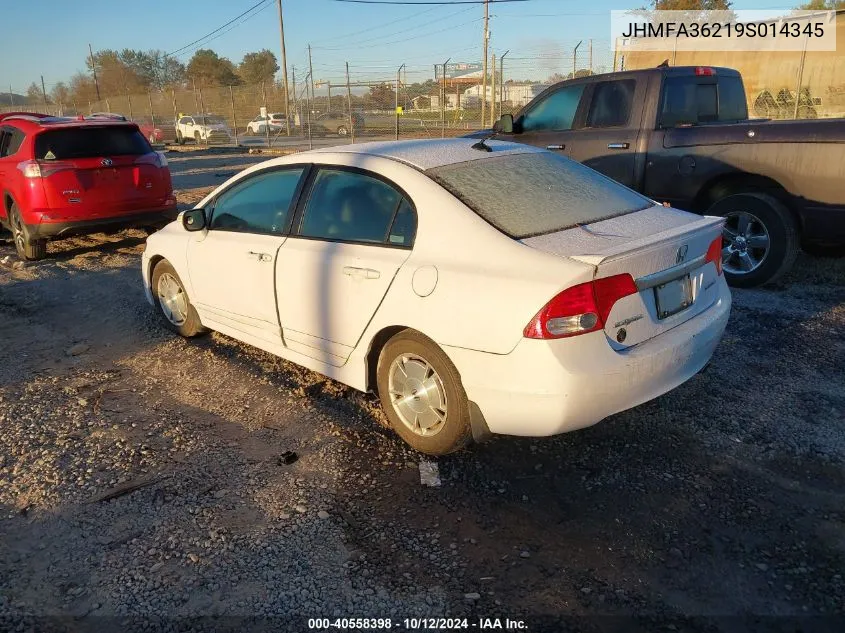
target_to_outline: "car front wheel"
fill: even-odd
[[[722,266],[729,284],[736,287],[747,288],[775,281],[792,267],[798,251],[798,239],[795,221],[788,208],[776,198],[768,194],[754,192],[738,194],[725,197],[711,206],[706,214],[724,217],[722,260]]]
[[[418,451],[432,455],[443,455],[457,451],[469,443],[471,435],[469,404],[457,370],[446,354],[432,341],[420,333],[412,330],[404,330],[389,340],[380,353],[377,370],[378,393],[384,410],[394,430],[405,442]]]
[[[166,260],[161,260],[154,268],[151,281],[151,288],[156,301],[158,312],[166,326],[173,331],[185,337],[194,337],[207,331],[202,325],[198,315],[190,300],[182,282],[172,265]]]

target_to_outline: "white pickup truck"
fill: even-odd
[[[234,134],[227,124],[224,118],[217,115],[207,114],[205,115],[180,115],[176,123],[176,139],[178,144],[183,144],[188,140],[192,139],[197,143],[229,143],[234,141]]]

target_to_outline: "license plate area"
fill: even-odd
[[[693,304],[690,278],[689,273],[654,288],[655,301],[658,319],[662,320],[684,310]]]

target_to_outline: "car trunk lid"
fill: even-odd
[[[630,273],[638,291],[616,301],[605,320],[604,329],[611,345],[616,349],[628,348],[658,335],[705,311],[716,300],[718,275],[716,264],[707,258],[709,247],[721,234],[722,218],[701,217],[671,208],[655,206],[637,212],[549,234],[522,239],[522,243],[542,251],[576,260],[593,266],[595,279]]]

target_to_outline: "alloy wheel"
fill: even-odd
[[[169,322],[178,327],[184,324],[188,315],[188,304],[186,296],[179,282],[174,276],[165,271],[159,278],[157,286],[157,292],[160,306],[165,317]]]
[[[391,405],[403,424],[415,434],[425,437],[436,435],[444,426],[447,416],[447,403],[446,392],[441,378],[431,364],[422,357],[412,354],[401,354],[391,364],[388,377],[388,388]]]
[[[770,238],[767,228],[757,216],[744,211],[730,213],[724,216],[726,220],[723,230],[722,265],[725,271],[734,275],[742,275],[750,273],[760,267],[768,255],[770,248]]]

